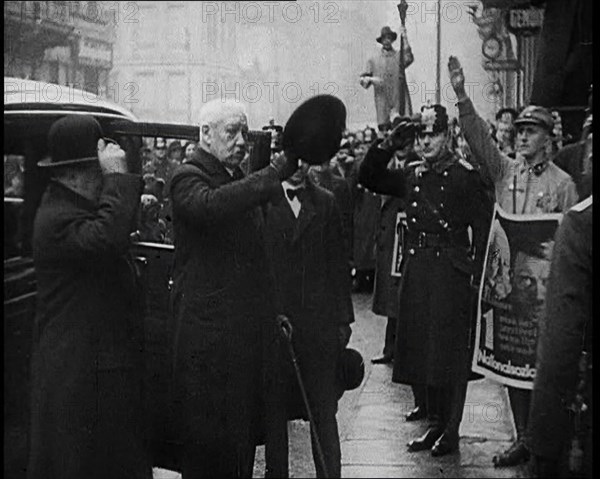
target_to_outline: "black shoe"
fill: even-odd
[[[393,362],[393,356],[384,354],[383,356],[371,359],[371,363],[374,364],[389,364]]]
[[[410,422],[420,420],[426,418],[427,414],[427,412],[425,408],[418,406],[411,411],[406,415],[406,421]]]
[[[517,440],[508,449],[498,456],[494,456],[493,461],[495,467],[510,467],[522,464],[528,461],[530,457],[530,453],[523,441]]]
[[[440,436],[431,449],[431,456],[436,457],[443,456],[453,452],[457,451],[459,447],[459,439],[458,435],[445,433]]]
[[[434,445],[437,440],[443,433],[443,429],[439,428],[432,427],[427,430],[425,434],[418,438],[412,440],[407,444],[409,452],[415,452],[430,449]]]

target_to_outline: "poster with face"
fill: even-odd
[[[532,390],[535,370],[538,329],[545,306],[546,284],[548,280],[555,232],[562,218],[561,214],[521,215],[509,214],[496,205],[490,231],[483,274],[480,286],[474,357],[472,363],[472,370],[510,386]]]

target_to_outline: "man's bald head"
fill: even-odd
[[[201,148],[213,155],[227,167],[232,168],[237,167],[246,155],[246,144],[248,129],[247,115],[245,107],[237,101],[216,99],[205,104],[200,111],[198,124],[199,123],[201,136],[200,143]]]

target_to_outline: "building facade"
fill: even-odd
[[[240,80],[240,70],[236,56],[236,22],[223,22],[206,7],[211,3],[174,1],[159,2],[143,1],[137,3],[137,16],[130,22],[121,22],[117,25],[114,62],[111,81],[115,88],[110,94],[112,100],[127,107],[142,120],[187,123],[191,122],[199,108],[222,82]]]
[[[112,68],[115,25],[119,20],[119,2],[15,1],[4,2],[4,72],[5,76],[55,83],[81,89],[105,96],[110,88],[109,81],[109,73]]]

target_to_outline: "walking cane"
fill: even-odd
[[[314,440],[314,444],[317,450],[317,455],[322,469],[324,473],[325,477],[329,477],[327,470],[324,456],[317,430],[309,404],[308,399],[302,378],[294,349],[292,343],[292,331],[290,325],[289,319],[283,315],[279,315],[277,319],[280,325],[282,333],[286,340],[287,347],[290,355],[295,372],[296,378],[300,389],[310,425],[311,434]]]

